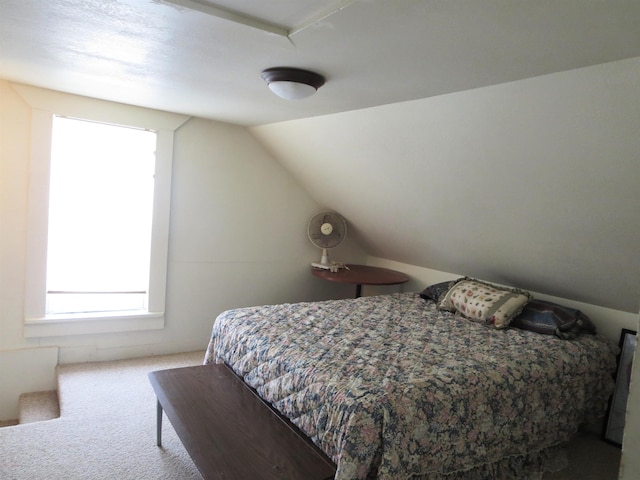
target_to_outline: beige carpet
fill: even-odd
[[[204,357],[204,351],[184,354],[124,361],[66,365],[59,367],[60,418],[43,422],[0,428],[0,480],[58,480],[111,479],[126,480],[177,479],[184,480],[201,478],[168,421],[163,422],[163,449],[155,446],[156,404],[155,396],[147,378],[147,373],[153,370],[200,364]]]
[[[20,395],[19,402],[19,406],[20,414],[18,424],[24,424],[43,421],[47,420],[56,419],[60,417],[58,398],[58,391],[51,391],[28,393]]]
[[[147,378],[147,373],[154,370],[201,364],[205,352],[194,352],[183,354],[121,361],[67,365],[59,367],[60,419],[0,428],[0,480],[152,480],[159,479],[188,480],[201,478],[168,421],[163,421],[163,449],[155,446],[156,405],[155,396]],[[545,475],[543,480],[616,480],[621,450],[599,440],[596,435],[580,435],[570,444],[568,452],[570,466],[565,471]]]

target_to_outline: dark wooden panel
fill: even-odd
[[[336,467],[310,440],[277,414],[265,403],[225,365],[204,365],[152,372],[149,377],[159,401],[190,456],[205,479],[246,480],[252,479],[271,480],[281,479],[298,480],[333,479]]]

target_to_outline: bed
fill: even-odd
[[[354,299],[261,306],[229,310],[216,318],[204,363],[226,363],[250,386],[313,440],[337,465],[335,480],[373,479],[392,480],[419,478],[432,480],[457,479],[541,478],[539,472],[562,468],[562,447],[581,426],[604,416],[613,385],[617,347],[592,332],[561,337],[504,325],[497,327],[442,308],[442,303],[411,292]]]

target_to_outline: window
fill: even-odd
[[[190,117],[43,90],[33,87],[13,86],[32,108],[31,146],[25,299],[25,337],[33,337],[120,332],[164,328],[164,319],[168,248],[170,195],[174,131]],[[126,144],[125,153],[111,147],[121,147]]]
[[[53,120],[50,175],[46,281],[47,288],[46,314],[120,311],[145,311],[147,306],[153,207],[156,135],[153,131],[54,116]]]

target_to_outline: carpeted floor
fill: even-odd
[[[0,428],[0,480],[154,480],[158,479],[187,480],[201,478],[168,421],[163,422],[163,448],[155,446],[156,399],[146,374],[154,370],[201,364],[205,352],[193,352],[184,354],[145,358],[123,361],[65,365],[59,367],[60,419]],[[620,458],[620,449],[600,441],[596,435],[582,434],[570,444],[568,451],[570,466],[561,472],[545,475],[543,480],[616,480]]]
[[[156,399],[147,377],[149,371],[167,368],[201,364],[204,357],[204,352],[146,358],[126,361],[65,365],[59,367],[59,393],[61,418],[0,429],[0,480],[76,480],[111,479],[126,480],[177,479],[184,480],[201,478],[169,423],[163,422],[163,449],[155,446]]]
[[[618,474],[620,462],[621,450],[617,447],[602,441],[598,435],[583,433],[585,434],[578,434],[569,445],[567,449],[567,453],[569,462],[569,467],[559,472],[545,474],[542,480],[618,480]]]

